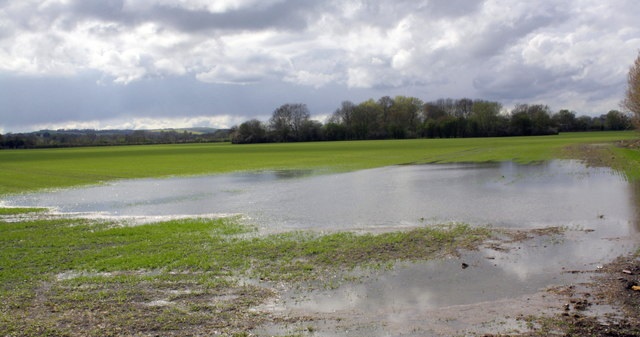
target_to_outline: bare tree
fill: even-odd
[[[270,128],[274,135],[276,141],[282,142],[291,141],[299,141],[304,137],[301,133],[303,128],[303,124],[309,120],[310,116],[310,112],[305,104],[295,103],[297,104],[285,104],[281,106],[274,111],[269,123]]]
[[[634,63],[630,68],[628,75],[628,85],[624,100],[623,99],[622,106],[634,114],[636,127],[640,127],[640,51]]]

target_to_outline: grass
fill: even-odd
[[[0,216],[5,215],[18,215],[23,214],[40,213],[45,212],[48,210],[45,208],[26,208],[16,207],[14,208],[0,208]]]
[[[196,219],[174,221],[131,227],[120,227],[113,223],[88,221],[76,219],[0,222],[0,330],[8,336],[77,335],[198,334],[219,329],[229,334],[242,332],[266,320],[278,320],[249,310],[274,295],[270,289],[262,286],[242,284],[237,280],[246,278],[277,282],[295,282],[324,279],[328,275],[335,275],[355,267],[400,260],[423,260],[455,254],[458,249],[474,249],[492,234],[489,230],[460,224],[438,227],[420,228],[405,232],[358,235],[351,233],[320,235],[300,232],[277,234],[264,237],[249,235],[254,229],[239,224],[233,219],[204,220]]]
[[[332,171],[345,171],[409,163],[506,161],[511,160],[524,163],[551,159],[559,156],[565,147],[578,144],[606,143],[637,138],[636,132],[595,132],[591,133],[568,133],[555,136],[497,138],[393,140],[271,144],[235,145],[224,143],[80,148],[24,150],[0,150],[0,195],[50,188],[56,188],[98,183],[116,179],[221,173],[237,171],[290,169],[308,169]]]
[[[13,222],[0,222],[0,267],[0,289],[27,280],[37,280],[70,270],[89,271],[98,273],[122,271],[157,270],[186,272],[191,271],[203,271],[218,276],[236,276],[251,271],[251,277],[275,280],[285,279],[298,280],[309,277],[318,278],[306,264],[326,268],[352,268],[361,264],[411,259],[422,259],[452,254],[459,248],[473,249],[478,243],[490,236],[490,231],[461,224],[420,228],[404,232],[360,235],[348,232],[320,235],[303,232],[296,232],[250,237],[243,235],[255,231],[250,227],[238,224],[234,219],[207,220],[203,219],[178,220],[132,227],[120,227],[108,222],[95,222],[77,219],[56,219]]]
[[[235,218],[212,220],[199,219],[179,220],[124,228],[118,223],[46,217],[39,208],[0,208],[0,332],[4,336],[229,335],[246,336],[248,331],[264,323],[277,324],[295,323],[285,317],[261,313],[252,309],[277,295],[266,284],[292,284],[325,282],[354,268],[387,265],[399,260],[427,260],[457,254],[459,249],[473,249],[494,235],[492,231],[460,224],[419,228],[402,232],[360,235],[347,232],[321,234],[294,232],[259,237],[253,228],[239,224]],[[217,173],[252,170],[298,169],[344,171],[407,163],[513,161],[525,163],[563,157],[584,158],[585,148],[598,150],[591,154],[631,176],[640,177],[640,153],[637,149],[606,146],[588,147],[583,144],[608,144],[614,141],[636,139],[636,132],[598,132],[539,137],[373,141],[250,145],[204,144],[0,151],[0,194],[21,193],[40,189],[92,184],[115,179]],[[16,223],[14,215],[21,215]]]

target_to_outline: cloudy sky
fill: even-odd
[[[30,131],[47,128],[141,128],[197,126],[228,127],[253,117],[266,121],[274,109],[285,103],[306,103],[315,118],[332,113],[344,99],[358,103],[369,98],[400,95],[415,96],[427,101],[439,98],[479,98],[499,101],[509,108],[516,103],[545,103],[555,111],[564,108],[595,116],[617,108],[625,90],[627,71],[640,50],[640,0],[541,0],[535,1],[497,0],[149,0],[0,0],[0,133]]]

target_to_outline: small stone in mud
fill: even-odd
[[[572,299],[571,302],[574,306],[574,309],[579,311],[583,311],[587,309],[591,304],[585,299]]]
[[[461,264],[462,269],[466,269],[470,266],[466,263],[462,263],[462,266]]]
[[[629,269],[625,269],[621,271],[623,272],[622,273],[630,275],[634,274],[631,272],[633,271],[627,270]]]

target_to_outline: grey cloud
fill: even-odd
[[[114,0],[94,1],[76,0],[67,4],[53,4],[45,8],[25,7],[12,15],[25,29],[45,29],[55,23],[67,29],[73,29],[74,25],[81,21],[88,19],[95,19],[130,26],[146,22],[153,22],[161,26],[169,26],[187,32],[215,29],[226,30],[256,30],[268,28],[297,30],[306,28],[308,17],[320,3],[308,0],[289,0],[276,3],[271,5],[257,6],[218,13],[213,13],[206,10],[195,10],[174,6],[154,5],[135,10],[127,10],[123,0]]]
[[[495,99],[517,100],[535,97],[550,92],[559,92],[575,84],[570,78],[578,72],[574,70],[553,71],[545,68],[530,66],[522,64],[513,64],[506,67],[485,70],[482,74],[478,75],[473,81],[474,88],[484,97]]]
[[[308,0],[290,0],[279,2],[269,6],[257,6],[250,8],[245,8],[218,13],[214,13],[204,9],[196,10],[176,6],[156,5],[133,11],[126,9],[122,0],[90,1],[76,0],[70,8],[77,20],[87,17],[129,25],[138,24],[142,22],[153,22],[163,26],[169,26],[187,32],[199,31],[212,29],[255,30],[268,28],[289,29],[303,29],[306,25],[308,12],[311,12],[316,3]]]
[[[0,77],[0,99],[3,103],[1,108],[2,124],[6,126],[36,124],[43,121],[60,122],[71,120],[84,120],[105,117],[105,113],[114,113],[117,109],[119,99],[116,91],[111,88],[96,86],[93,76],[83,76],[72,78],[44,77],[31,77],[4,75]]]
[[[76,0],[70,5],[72,13],[81,18],[84,17],[88,17],[95,18],[106,21],[111,21],[126,22],[132,19],[131,13],[128,13],[123,10],[124,6],[124,0],[106,0],[96,1]]]
[[[42,78],[0,75],[0,101],[4,103],[0,109],[0,128],[8,131],[28,129],[28,125],[55,124],[69,121],[80,122],[140,117],[166,118],[227,115],[252,117],[270,115],[275,108],[286,102],[299,102],[306,103],[314,114],[331,113],[342,100],[351,99],[362,100],[371,97],[372,93],[361,90],[347,90],[341,86],[327,86],[319,89],[272,81],[264,81],[254,85],[238,86],[204,83],[189,77],[158,78],[133,82],[126,86],[109,83],[97,85],[100,75],[96,73],[87,73],[73,78]]]
[[[150,20],[156,20],[170,25],[184,31],[195,31],[213,29],[242,29],[253,30],[271,28],[294,30],[305,29],[307,22],[306,12],[311,11],[314,2],[297,0],[278,3],[268,7],[261,7],[228,11],[223,13],[213,13],[206,11],[197,11],[181,8],[156,6],[143,16]]]
[[[452,0],[430,0],[423,8],[427,11],[432,15],[436,17],[456,17],[465,16],[475,12],[483,5],[484,1]]]
[[[566,16],[562,13],[555,13],[552,15],[549,13],[543,13],[536,15],[532,15],[529,13],[522,13],[522,15],[512,22],[492,22],[488,24],[487,28],[478,32],[472,36],[473,41],[468,42],[472,56],[480,59],[489,57],[501,53],[531,33],[537,30],[563,21]]]

